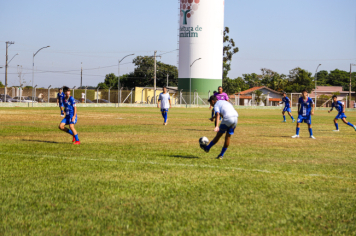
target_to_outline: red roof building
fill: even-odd
[[[230,99],[235,101],[237,105],[251,106],[255,105],[262,106],[278,106],[279,104],[282,100],[282,93],[271,89],[265,86],[262,86],[258,87],[254,87],[236,94],[230,96]],[[257,90],[261,91],[262,94],[259,99],[256,93]]]

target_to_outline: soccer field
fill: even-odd
[[[239,109],[239,122],[223,160],[214,159],[221,151],[223,140],[213,147],[208,155],[199,148],[198,139],[204,135],[211,140],[215,135],[213,124],[209,121],[210,111],[205,108],[190,109],[172,108],[169,112],[167,126],[163,126],[163,119],[157,108],[78,108],[77,130],[82,145],[72,145],[72,137],[57,128],[61,118],[58,108],[0,108],[0,235],[72,235],[76,234],[93,235],[113,234],[118,235],[285,235],[293,234],[298,235],[356,235],[356,151],[355,147],[356,133],[351,127],[340,123],[340,133],[333,132],[333,120],[337,112],[329,113],[317,109],[312,121],[315,140],[310,139],[306,123],[301,125],[300,139],[291,139],[295,133],[295,125],[287,116],[287,123],[282,123],[281,110]],[[347,112],[349,122],[356,123],[356,112]]]

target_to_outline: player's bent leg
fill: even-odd
[[[76,145],[80,144],[80,141],[78,137],[78,134],[74,126],[74,124],[70,124],[69,126],[71,131],[73,132],[73,135],[75,139],[75,142],[72,144]]]
[[[65,129],[65,123],[60,123],[58,128],[63,131],[65,131],[66,127]]]
[[[339,128],[338,124],[337,119],[334,119],[334,124],[336,128],[337,129],[333,131],[338,132],[339,132]]]
[[[349,122],[347,122],[346,118],[344,118],[342,119],[344,123],[350,126],[355,129],[356,132],[356,126],[355,126]]]
[[[313,136],[312,125],[310,124],[308,124],[308,129],[310,134],[310,138],[315,139],[317,139]]]
[[[292,138],[299,138],[300,126],[300,121],[299,118],[296,126],[296,135],[292,136]]]
[[[226,133],[224,146],[223,147],[221,151],[221,152],[216,159],[223,159],[223,157],[229,146],[231,137],[231,134],[227,133]]]
[[[217,142],[218,144],[219,139],[222,137],[223,133],[218,132],[213,140],[206,146],[204,150],[205,152],[209,152],[212,146],[213,147]]]

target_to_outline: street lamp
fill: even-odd
[[[126,57],[136,55],[134,54],[130,54],[125,56],[120,60],[118,60],[118,108],[121,101],[120,85],[120,65],[121,61],[123,61]]]
[[[191,68],[195,62],[201,59],[202,58],[197,58],[199,59],[194,60],[192,64],[190,66],[190,108],[191,106]]]
[[[315,76],[315,91],[314,89],[315,95],[315,107],[317,107],[317,91],[316,93],[317,86],[317,74],[318,68],[322,65],[320,64],[319,64],[316,69]]]
[[[34,86],[34,59],[38,52],[45,48],[51,47],[49,46],[45,46],[47,47],[43,47],[39,49],[36,53],[33,53],[33,61],[32,76],[32,86],[33,88]],[[32,96],[34,99],[34,89],[32,88],[32,94],[33,96]],[[32,102],[32,106],[33,108],[33,104]]]

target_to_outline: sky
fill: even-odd
[[[118,60],[131,53],[142,56],[152,56],[156,49],[158,54],[163,54],[160,61],[177,66],[178,0],[104,0],[100,1],[84,0],[59,1],[37,0],[28,1],[22,0],[0,1],[0,55],[0,80],[4,85],[5,69],[6,40],[16,42],[8,48],[9,60],[18,53],[9,64],[8,73],[8,86],[19,86],[18,69],[22,67],[23,79],[27,85],[32,85],[32,81],[40,87],[80,86],[80,78],[81,62],[83,69],[83,86],[96,86],[99,82],[103,82],[106,74],[111,73],[118,74]],[[230,27],[230,37],[234,39],[239,50],[233,57],[229,78],[236,78],[248,73],[259,73],[261,68],[267,68],[287,75],[292,68],[300,67],[314,73],[318,65],[322,64],[318,69],[329,71],[336,69],[350,71],[350,63],[356,63],[356,0],[300,0],[296,1],[276,0],[225,0],[225,26]],[[120,66],[120,75],[133,71],[132,57],[126,57]],[[44,46],[51,46],[40,51],[35,57],[35,69],[34,80],[32,80],[32,65],[33,53]]]

